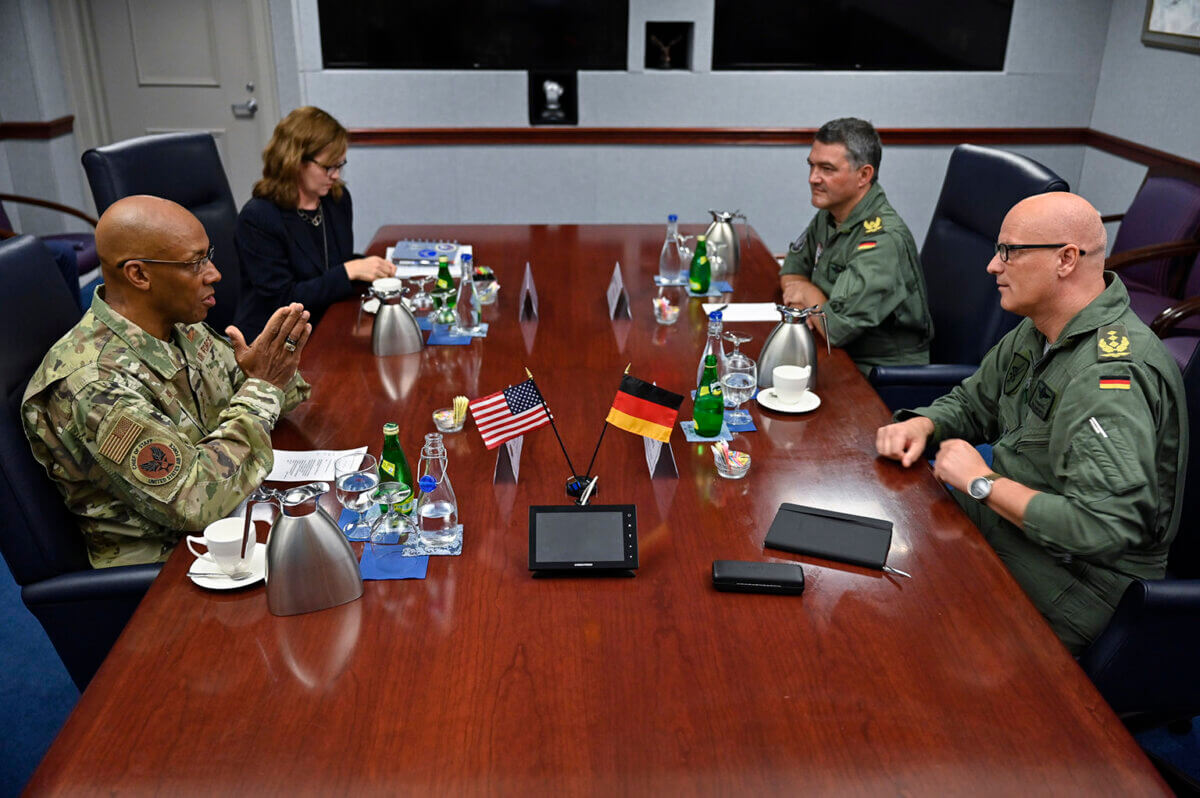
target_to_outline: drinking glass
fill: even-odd
[[[724,248],[723,243],[709,240],[706,244],[706,251],[710,266],[710,283],[716,282],[725,279],[725,269]]]
[[[372,494],[372,503],[379,503],[385,512],[370,525],[369,546],[379,568],[383,571],[396,570],[402,563],[404,546],[409,542],[416,530],[416,524],[411,515],[402,512],[399,507],[412,496],[412,489],[400,482],[382,482]]]
[[[657,297],[652,299],[656,321],[661,325],[671,325],[677,322],[686,299],[683,286],[678,284],[664,284],[658,288]]]
[[[747,424],[751,421],[749,412],[740,408],[742,404],[749,400],[754,394],[757,383],[757,363],[740,350],[740,345],[753,339],[749,336],[731,331],[724,334],[724,338],[733,344],[733,350],[726,355],[725,371],[722,380],[723,393],[726,409],[726,422],[731,425]]]
[[[350,454],[338,458],[335,462],[335,485],[337,498],[343,507],[356,513],[357,517],[341,529],[349,540],[367,540],[371,530],[364,520],[364,513],[373,504],[375,488],[379,484],[378,465],[376,458],[370,454]]]
[[[427,291],[427,287],[433,280],[434,276],[418,276],[410,279],[416,286],[418,290],[409,300],[410,306],[414,313],[420,315],[424,315],[432,311],[434,305],[432,297]]]

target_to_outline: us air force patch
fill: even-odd
[[[129,458],[129,467],[139,480],[149,485],[160,485],[171,481],[178,476],[180,469],[179,464],[181,457],[179,450],[174,444],[166,441],[147,438],[137,444]]]
[[[1125,325],[1114,324],[1097,329],[1097,354],[1098,362],[1112,359],[1125,358],[1131,355],[1130,343]]]
[[[1015,392],[1020,385],[1031,364],[1030,358],[1024,353],[1016,353],[1013,356],[1005,376],[1003,387],[1003,391],[1005,395],[1009,395]]]

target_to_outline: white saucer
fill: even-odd
[[[213,590],[231,590],[255,584],[264,579],[266,570],[266,545],[260,542],[255,546],[251,559],[251,575],[243,579],[235,580],[223,574],[209,554],[205,554],[195,559],[189,568],[189,578],[198,586]]]
[[[795,414],[809,412],[820,406],[821,398],[811,391],[806,391],[801,397],[799,402],[790,405],[782,403],[775,393],[774,388],[767,388],[759,391],[756,398],[760,405],[770,410],[783,413]]]

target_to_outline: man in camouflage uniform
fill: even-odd
[[[843,347],[865,374],[874,365],[908,365],[929,363],[929,345],[933,332],[918,254],[912,235],[890,204],[877,180],[882,148],[876,130],[866,121],[850,118],[829,121],[817,132],[808,160],[812,204],[820,209],[801,236],[791,244],[780,273],[784,304],[796,307],[821,306],[825,312],[825,328],[831,345]],[[816,318],[810,318],[810,328],[819,329]]]
[[[1132,312],[1125,287],[1113,273],[1103,271],[1106,237],[1098,212],[1082,198],[1065,192],[1028,197],[1008,212],[988,271],[996,276],[1002,307],[1026,318],[988,353],[975,374],[929,407],[897,412],[898,422],[878,429],[877,451],[908,466],[938,445],[934,475],[957,490],[954,495],[1067,647],[1077,654],[1102,631],[1132,578],[1163,578],[1168,550],[1178,526],[1188,444],[1186,399],[1180,371],[1159,340]],[[991,442],[995,459],[990,469],[972,443]]]
[[[270,433],[279,416],[309,396],[310,389],[297,372],[298,359],[311,331],[307,312],[297,303],[276,312],[261,335],[249,346],[235,327],[228,328],[232,346],[202,322],[214,302],[212,285],[220,279],[204,228],[187,209],[163,199],[143,196],[120,199],[102,215],[95,233],[105,281],[80,323],[53,346],[26,389],[22,410],[23,424],[35,455],[61,490],[71,512],[78,516],[93,568],[164,560],[184,532],[198,530],[229,513],[263,480],[274,464]]]

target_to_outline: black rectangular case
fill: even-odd
[[[893,525],[890,521],[853,515],[787,503],[782,503],[764,541],[764,546],[866,567],[881,568],[887,561]]]
[[[713,586],[719,591],[797,595],[802,594],[804,587],[804,577],[802,567],[796,563],[762,562],[725,560],[715,560],[712,567]]]

